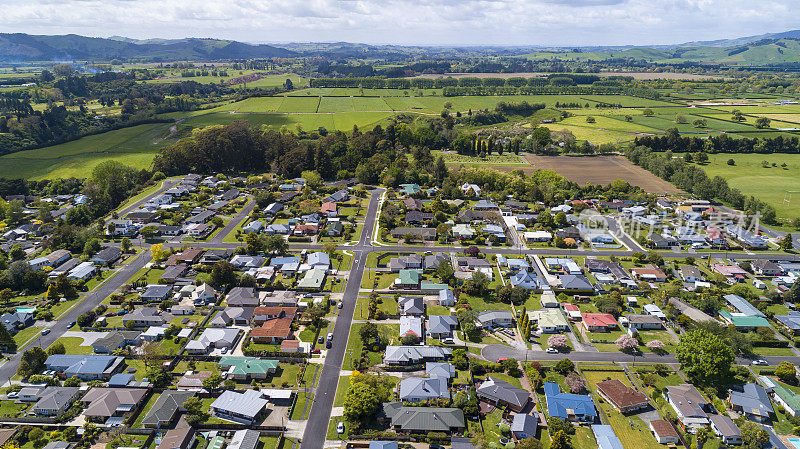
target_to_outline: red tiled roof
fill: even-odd
[[[606,313],[582,313],[581,315],[584,323],[588,326],[606,327],[611,326],[616,326],[617,322],[613,315]]]
[[[656,435],[661,437],[668,436],[679,438],[679,436],[671,424],[664,420],[654,420],[649,423]]]
[[[288,338],[291,330],[291,324],[293,320],[291,317],[280,318],[266,321],[262,326],[256,327],[251,331],[251,337],[256,338],[281,338],[285,339]]]
[[[279,316],[283,312],[286,317],[294,317],[297,311],[297,307],[290,307],[268,306],[263,306],[254,308],[254,317],[263,316]]]
[[[562,303],[561,305],[564,310],[569,312],[570,311],[578,311],[580,310],[578,306],[574,304],[568,303]]]

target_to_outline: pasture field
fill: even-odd
[[[617,143],[628,141],[635,137],[630,134],[625,132],[601,129],[594,124],[585,123],[585,118],[584,123],[580,125],[570,125],[563,122],[544,124],[540,125],[548,128],[552,131],[562,131],[566,130],[571,132],[577,140],[585,140],[594,144]]]
[[[180,76],[181,70],[174,70],[166,73],[164,78],[150,80],[146,80],[145,83],[158,84],[165,84],[192,81],[203,84],[219,84],[221,81],[227,83],[228,80],[258,72],[251,70],[247,70],[241,71],[228,69],[228,76],[204,76],[184,77]],[[281,75],[264,75],[261,79],[245,84],[249,88],[265,88],[280,87],[285,83],[286,79],[290,79],[295,87],[304,86],[308,84],[308,79],[295,74],[283,74]],[[198,67],[193,70],[199,70],[202,68]],[[239,84],[239,86],[244,86],[244,84]]]
[[[228,124],[236,120],[246,120],[252,124],[258,126],[265,125],[277,130],[286,125],[289,129],[294,130],[298,122],[303,129],[308,131],[323,127],[329,130],[351,131],[354,124],[361,128],[377,124],[391,116],[392,112],[351,112],[329,113],[296,113],[292,114],[282,113],[245,113],[241,114],[225,112],[211,112],[201,115],[197,115],[188,119],[183,123],[187,126],[202,127],[217,124]]]
[[[258,97],[254,98],[249,98],[241,102],[235,103],[228,105],[222,107],[227,110],[231,110],[242,113],[260,113],[277,112],[281,106],[284,99],[284,97]],[[236,105],[239,105],[234,109],[232,108]]]
[[[753,196],[774,206],[779,217],[786,217],[791,218],[800,217],[800,155],[794,154],[709,154],[709,163],[701,166],[710,177],[721,176],[727,180],[730,187],[738,188],[742,193]],[[787,191],[794,191],[788,204],[784,202]],[[734,166],[727,165],[728,158],[736,161]],[[769,168],[762,167],[762,161],[767,161]],[[785,169],[781,167],[782,162],[788,164]],[[775,163],[778,167],[772,167],[771,163]]]
[[[307,98],[293,97],[285,97],[277,111],[287,113],[297,112],[302,113],[316,113],[320,103],[320,98],[318,97]]]
[[[74,177],[83,178],[89,176],[96,165],[109,160],[115,160],[127,165],[138,168],[149,167],[158,149],[175,142],[171,139],[161,140],[172,124],[145,124],[85,137],[81,139],[53,146],[14,153],[0,157],[0,177],[13,178],[25,178],[31,180]]]
[[[446,164],[481,165],[489,164],[494,165],[504,165],[517,167],[529,165],[522,156],[511,153],[506,153],[499,155],[493,153],[485,158],[481,158],[476,156],[460,155],[454,152],[436,151],[432,151],[432,156],[437,159],[441,154]]]
[[[548,156],[525,154],[524,159],[532,166],[523,171],[533,171],[537,169],[543,169],[555,171],[568,179],[581,185],[591,184],[598,185],[606,185],[619,178],[624,180],[633,185],[638,185],[649,193],[666,194],[683,193],[682,191],[670,183],[635,165],[622,156],[598,156],[590,157]]]
[[[667,107],[672,106],[676,106],[676,103],[649,99],[624,95],[592,95],[590,96],[582,96],[581,98],[594,102],[601,103],[619,104],[623,107],[658,107],[662,106]]]

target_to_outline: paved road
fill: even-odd
[[[515,358],[522,361],[527,360],[556,361],[566,358],[578,362],[621,362],[672,363],[678,363],[673,353],[662,355],[649,353],[633,356],[617,352],[585,352],[575,351],[568,353],[550,354],[539,351],[524,350],[504,345],[494,344],[483,348],[481,355],[487,360],[494,362],[501,358]],[[742,365],[749,365],[753,359],[764,359],[771,365],[776,365],[785,359],[795,364],[800,363],[800,357],[794,356],[790,357],[778,356],[758,356],[753,358],[737,357],[736,363]]]
[[[256,204],[255,199],[251,198],[250,202],[233,218],[229,222],[218,234],[207,243],[215,245],[222,242],[224,238],[234,230],[253,210]]]
[[[156,196],[162,194],[162,193],[180,183],[180,181],[183,179],[180,178],[176,179],[166,179],[162,182],[162,186],[155,192],[145,197],[118,211],[118,216],[123,217],[136,209],[140,206]]]
[[[46,349],[65,333],[69,328],[69,323],[76,320],[78,316],[95,308],[105,299],[125,283],[151,259],[150,251],[148,250],[139,255],[130,263],[111,276],[105,283],[86,295],[80,303],[57,321],[53,321],[50,326],[51,332],[47,335],[41,335],[33,342],[32,346],[39,346]],[[14,375],[20,362],[23,351],[19,351],[0,367],[0,385],[4,384]]]
[[[322,449],[326,438],[332,408],[355,309],[361,281],[365,267],[367,255],[373,249],[371,245],[372,231],[375,223],[379,201],[384,189],[374,189],[372,193],[362,233],[357,244],[343,249],[354,253],[353,262],[343,296],[343,307],[339,312],[333,331],[333,346],[327,353],[302,441],[302,449]]]

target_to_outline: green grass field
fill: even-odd
[[[780,218],[791,218],[800,217],[800,155],[780,154],[710,154],[709,163],[702,167],[710,177],[721,176],[727,179],[729,185],[738,189],[747,195],[752,195],[774,206]],[[775,163],[777,167],[762,168],[761,161],[766,161],[770,164]],[[728,158],[736,161],[734,166],[727,165]],[[790,198],[787,198],[787,191],[793,191]],[[781,167],[782,162],[787,164],[786,170]],[[783,199],[789,199],[788,205]]]
[[[19,152],[0,157],[0,177],[13,178],[23,177],[30,180],[37,180],[49,178],[87,177],[93,168],[102,162],[113,160],[138,168],[149,167],[158,149],[174,141],[166,140],[156,143],[169,128],[171,124],[145,124],[90,136],[62,144],[38,149]]]

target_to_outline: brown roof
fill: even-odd
[[[283,342],[282,340],[280,347],[282,351],[287,349],[296,350],[299,348],[299,343],[301,343],[297,340],[284,340]]]
[[[679,438],[679,435],[671,424],[664,420],[654,420],[649,423],[653,431],[656,435],[661,437],[668,436]]]
[[[291,325],[293,319],[290,317],[286,317],[282,318],[274,319],[266,321],[262,326],[254,328],[251,333],[252,337],[256,338],[260,337],[265,338],[281,338],[285,339],[289,337]]]
[[[204,380],[212,375],[212,371],[201,371],[197,372],[188,373],[184,374],[178,382],[177,387],[180,388],[203,388],[202,382]]]
[[[597,383],[596,385],[600,392],[604,395],[619,409],[630,407],[649,402],[646,395],[626,385],[618,379],[612,379]]]
[[[167,432],[158,448],[161,449],[165,449],[186,448],[194,433],[194,430],[190,427],[179,427],[168,431]]]
[[[198,248],[190,248],[180,253],[180,260],[188,263],[192,263],[196,261],[202,254],[205,250]]]
[[[296,314],[297,310],[297,307],[289,307],[267,306],[262,306],[254,308],[254,316],[280,316],[283,311],[284,316],[293,318]]]

